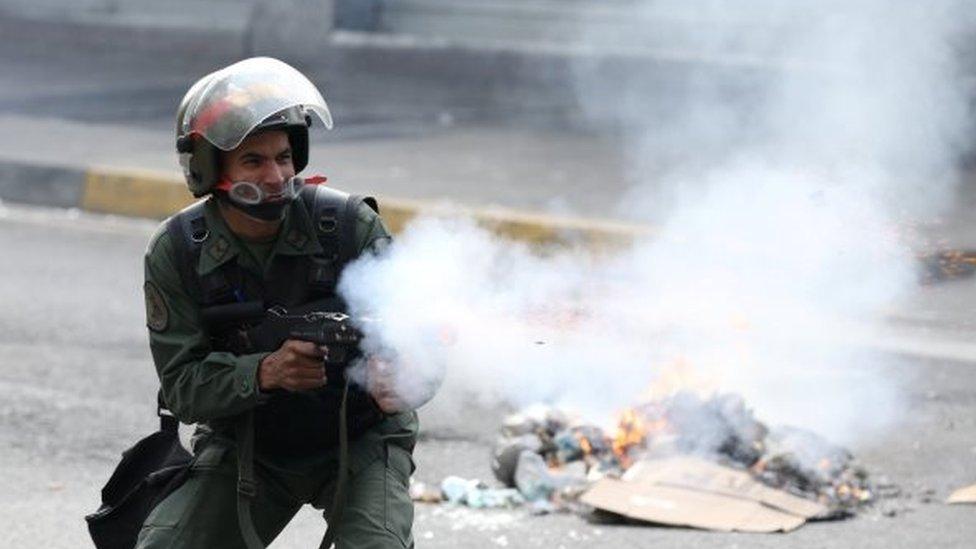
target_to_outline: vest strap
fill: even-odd
[[[204,202],[200,201],[178,213],[167,222],[167,230],[173,243],[177,257],[176,263],[183,286],[204,306],[230,301],[234,296],[233,288],[224,269],[219,268],[200,277],[196,270],[203,244],[209,239],[210,235],[204,214]]]
[[[239,528],[244,542],[247,549],[264,549],[265,545],[256,532],[251,515],[251,505],[257,493],[258,487],[254,477],[254,443],[253,410],[248,410],[239,417],[235,425],[238,464],[237,507]]]
[[[359,205],[365,202],[376,211],[379,211],[375,199],[346,193],[321,185],[304,185],[299,192],[315,229],[323,252],[312,257],[308,275],[308,282],[312,299],[333,295],[342,267],[359,254],[356,248],[356,233]]]

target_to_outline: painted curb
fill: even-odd
[[[541,246],[580,246],[596,251],[604,249],[617,249],[652,234],[652,229],[648,227],[611,221],[557,216],[499,208],[467,208],[445,203],[413,200],[390,197],[379,197],[380,209],[384,220],[392,232],[399,233],[414,218],[421,214],[436,217],[464,217],[472,219],[479,225],[504,238]]]
[[[160,219],[164,218],[192,203],[194,199],[182,182],[166,174],[148,171],[127,171],[102,168],[88,169],[86,174],[80,207],[87,211]]]
[[[192,203],[194,199],[181,180],[168,173],[98,167],[85,170],[69,167],[43,166],[0,161],[0,199],[15,202],[70,208],[74,207],[93,212],[147,218],[162,219]],[[439,217],[465,217],[473,219],[479,225],[505,238],[542,246],[581,246],[592,250],[615,249],[652,234],[650,227],[613,221],[557,216],[499,208],[466,208],[444,202],[425,201],[381,196],[379,200],[384,221],[394,233],[401,232],[411,220],[421,214]]]

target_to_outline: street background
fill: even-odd
[[[505,2],[412,0],[365,1],[284,0],[270,4],[245,0],[151,2],[147,0],[0,0],[0,258],[0,448],[0,530],[8,547],[77,547],[89,544],[82,516],[98,507],[99,491],[123,450],[155,428],[153,397],[157,384],[146,344],[142,298],[142,254],[157,221],[83,212],[70,179],[92,168],[153,171],[178,179],[172,123],[175,106],[191,82],[214,69],[249,55],[271,54],[293,62],[323,89],[337,123],[334,132],[313,131],[312,171],[325,173],[338,188],[385,197],[652,224],[666,220],[664,213],[637,214],[620,204],[634,184],[667,185],[627,160],[627,123],[598,115],[572,83],[580,65],[614,79],[640,70],[662,75],[652,84],[638,82],[648,104],[680,110],[683,77],[703,71],[748,71],[760,80],[775,66],[675,53],[684,47],[675,28],[689,19],[695,3],[662,2],[660,12],[633,21],[632,2],[583,0]],[[966,278],[919,287],[886,311],[886,329],[850,343],[892,357],[884,363],[901,385],[908,408],[897,428],[863,439],[851,447],[876,479],[899,486],[900,494],[844,521],[809,524],[793,534],[763,536],[590,523],[575,515],[530,516],[525,510],[472,510],[461,507],[418,505],[414,533],[419,547],[646,547],[668,545],[711,547],[968,547],[976,537],[976,508],[942,503],[953,489],[976,482],[976,355],[972,309],[976,302],[976,281]],[[422,412],[423,431],[416,455],[418,480],[436,483],[449,474],[492,481],[487,455],[506,406],[474,407],[445,414],[436,401]],[[958,182],[946,209],[915,220],[919,253],[944,248],[976,248],[969,142],[956,150]],[[635,49],[597,43],[598,56],[572,40],[581,19],[597,20],[605,29],[646,24],[658,42]],[[305,548],[317,542],[325,524],[316,513],[306,509],[272,546]],[[689,153],[661,147],[653,154],[661,173]],[[315,16],[289,18],[298,9]]]

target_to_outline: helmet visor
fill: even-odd
[[[332,127],[332,118],[324,99],[312,82],[294,68],[278,60],[265,57],[257,57],[238,62],[212,74],[203,88],[190,100],[180,128],[182,135],[198,134],[221,150],[228,151],[238,146],[263,120],[280,111],[294,107],[302,107],[307,114],[314,113],[327,129]]]

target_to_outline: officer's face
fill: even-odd
[[[232,182],[245,181],[257,184],[273,199],[280,197],[283,191],[285,182],[295,175],[290,144],[286,131],[268,131],[249,136],[235,149],[223,154],[223,175]]]

